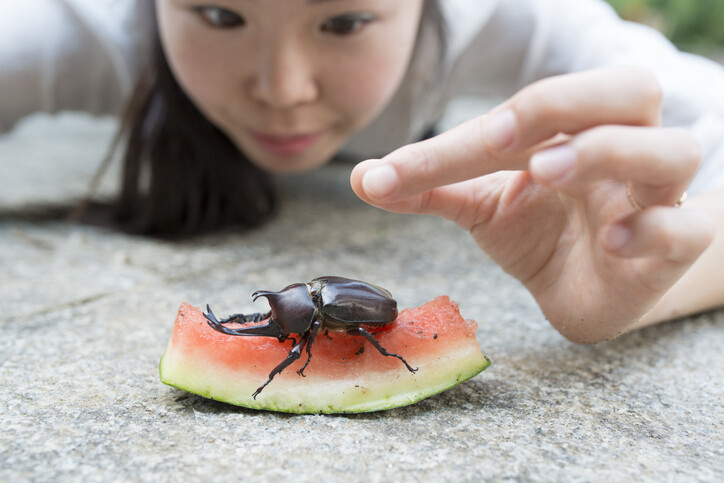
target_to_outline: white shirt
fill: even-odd
[[[724,186],[724,67],[705,59],[679,52],[661,35],[648,27],[621,21],[603,0],[440,0],[448,32],[444,66],[431,76],[429,59],[423,58],[427,49],[420,49],[405,82],[381,116],[347,143],[344,151],[359,158],[378,156],[417,139],[438,120],[450,100],[466,93],[499,99],[508,97],[527,84],[552,75],[618,65],[641,65],[653,71],[664,90],[663,124],[691,128],[703,146],[704,160],[689,193],[709,191]],[[95,114],[118,114],[131,90],[148,42],[148,4],[153,0],[0,0],[4,4],[0,24],[0,132],[9,129],[19,119],[36,111],[80,110]]]

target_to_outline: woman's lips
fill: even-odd
[[[252,131],[251,136],[261,147],[275,155],[289,156],[296,155],[301,153],[313,145],[321,136],[322,132],[304,134],[288,135],[275,135]]]

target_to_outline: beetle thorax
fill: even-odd
[[[318,280],[314,280],[305,284],[310,298],[318,310],[321,309],[322,299],[321,290],[322,292],[322,283]]]

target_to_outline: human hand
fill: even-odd
[[[701,213],[673,207],[683,194],[697,168],[700,156],[698,142],[685,129],[661,128],[661,89],[652,75],[638,68],[618,68],[565,75],[544,80],[525,88],[489,114],[467,122],[432,139],[403,147],[382,159],[362,162],[352,171],[351,184],[356,194],[368,203],[393,212],[439,215],[470,231],[479,246],[506,271],[522,282],[535,298],[548,320],[567,338],[585,344],[610,339],[631,329],[664,295],[709,245],[714,235],[711,220]]]

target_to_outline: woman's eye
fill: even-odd
[[[324,32],[342,36],[353,34],[367,24],[374,20],[374,16],[370,14],[348,14],[330,18],[322,24],[321,29]]]
[[[244,18],[232,11],[221,7],[205,6],[194,7],[194,9],[202,18],[205,21],[212,26],[219,28],[233,28],[243,26],[245,22]]]

